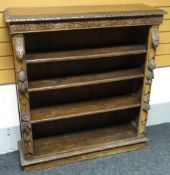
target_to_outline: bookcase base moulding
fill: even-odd
[[[67,163],[99,157],[143,148],[147,142],[145,135],[151,87],[155,65],[155,54],[159,41],[158,27],[162,23],[164,11],[141,4],[139,5],[131,4],[133,5],[102,6],[30,8],[9,8],[4,11],[4,16],[9,28],[12,38],[13,47],[18,100],[20,120],[21,140],[19,143],[19,151],[22,168],[27,171],[37,170]]]

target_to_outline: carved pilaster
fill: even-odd
[[[27,75],[26,64],[25,55],[25,51],[24,38],[22,34],[16,34],[15,36],[14,34],[12,38],[14,50],[15,73],[16,75],[16,81],[18,97],[19,108],[20,116],[21,133],[22,141],[22,145],[24,152],[25,158],[28,159],[31,157],[32,157],[33,151],[33,147],[32,132],[30,118],[30,112],[29,99],[28,90]]]
[[[147,118],[148,114],[148,110],[150,109],[149,100],[150,102],[150,95],[152,80],[154,78],[154,74],[153,70],[154,70],[156,66],[155,61],[155,56],[156,48],[158,47],[159,43],[159,35],[158,26],[152,26],[149,32],[148,45],[148,52],[146,56],[145,74],[143,89],[143,93],[141,101],[141,108],[139,120],[139,130],[138,134],[143,135],[145,134]]]

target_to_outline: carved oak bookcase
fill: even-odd
[[[19,144],[19,149],[21,164],[28,172],[34,169],[45,168],[66,163],[93,158],[143,148],[148,140],[145,137],[146,124],[149,107],[149,102],[151,86],[153,77],[153,70],[155,67],[155,50],[159,43],[158,28],[162,22],[164,12],[160,10],[144,5],[138,5],[97,6],[83,7],[29,8],[11,8],[4,11],[5,19],[9,27],[9,31],[12,36],[13,47],[20,120],[21,140]]]

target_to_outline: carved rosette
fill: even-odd
[[[139,130],[139,134],[145,134],[146,125],[148,113],[148,111],[150,108],[149,102],[150,100],[150,94],[152,82],[153,77],[154,79],[154,74],[153,70],[154,70],[156,66],[155,59],[155,53],[157,46],[158,48],[159,42],[159,33],[158,26],[153,26],[150,30],[150,34],[148,48],[147,59],[147,63],[145,71],[145,80],[143,94],[142,103],[142,107],[140,115],[140,121],[139,121],[141,125],[140,126]]]
[[[16,78],[18,93],[19,110],[20,116],[21,133],[22,139],[22,145],[24,152],[25,158],[27,159],[31,157],[33,153],[33,149],[32,132],[30,118],[30,112],[29,99],[28,90],[27,75],[26,64],[25,55],[25,51],[24,38],[22,34],[15,34],[17,35],[13,35],[12,39],[13,39],[14,52],[15,58],[14,57],[15,67]]]

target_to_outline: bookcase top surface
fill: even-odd
[[[104,18],[131,17],[135,17],[156,16],[163,16],[164,12],[163,10],[158,9],[142,4],[129,4],[125,5],[114,5],[92,6],[72,6],[54,7],[26,8],[9,8],[4,11],[4,13],[5,21],[10,23],[11,22],[29,22],[34,21],[32,22],[47,21],[53,21],[66,20],[87,19]]]

